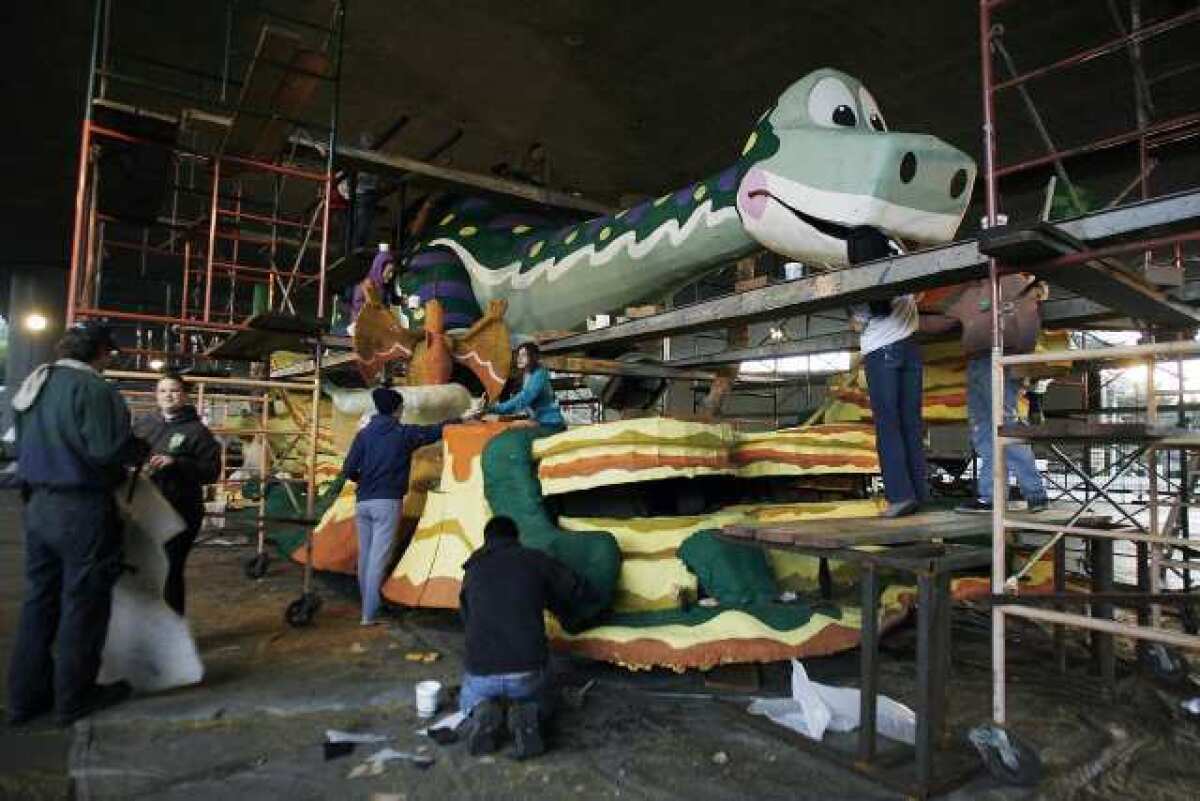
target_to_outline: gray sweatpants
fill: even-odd
[[[383,574],[400,519],[402,500],[376,499],[356,502],[356,525],[359,545],[358,562],[358,580],[362,603],[362,619],[369,622],[375,619],[380,603],[380,589],[384,578]]]

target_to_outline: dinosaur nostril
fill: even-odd
[[[913,152],[909,151],[903,157],[900,167],[900,177],[903,183],[908,183],[912,181],[915,176],[917,169],[917,158]]]
[[[968,180],[967,170],[959,168],[954,174],[950,183],[949,191],[952,199],[956,199],[960,197],[966,188]]]

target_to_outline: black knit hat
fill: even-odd
[[[372,399],[379,414],[389,416],[393,415],[403,404],[402,396],[398,393],[391,389],[380,387],[372,391]]]

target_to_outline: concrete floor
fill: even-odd
[[[461,744],[441,747],[414,733],[420,724],[411,701],[415,682],[428,677],[457,685],[462,649],[462,632],[453,614],[419,611],[396,612],[385,626],[362,630],[349,582],[321,582],[325,605],[310,629],[290,629],[282,620],[282,608],[298,594],[300,574],[294,566],[276,563],[267,578],[253,583],[241,575],[242,548],[202,547],[189,563],[189,608],[207,674],[201,686],[134,700],[65,731],[43,726],[17,731],[0,729],[0,798],[41,799],[417,799],[622,798],[645,799],[892,799],[900,797],[749,727],[737,707],[709,700],[702,676],[654,672],[634,674],[603,665],[563,659],[555,664],[568,685],[598,679],[581,709],[566,709],[551,740],[554,749],[542,759],[519,763],[502,755],[474,760]],[[1002,787],[983,775],[948,796],[953,799],[1099,798],[1191,799],[1200,783],[1200,725],[1180,717],[1176,695],[1133,676],[1123,679],[1115,703],[1078,667],[1066,678],[1049,671],[1044,637],[1030,630],[1011,660],[1013,723],[1038,747],[1048,767],[1048,779],[1035,790]],[[953,738],[988,715],[990,678],[983,617],[963,613],[956,624],[955,675],[951,697]],[[21,550],[15,494],[0,493],[0,657],[6,667],[19,603]],[[437,760],[428,770],[393,761],[377,776],[348,777],[377,747],[361,746],[350,756],[325,762],[321,744],[327,727],[382,733],[396,750],[422,750]],[[912,703],[914,637],[910,628],[887,638],[882,687],[900,699]],[[852,682],[857,654],[809,662],[814,679]],[[774,664],[763,671],[765,695],[786,692],[787,666]],[[429,665],[404,659],[410,651],[437,651],[441,658]]]

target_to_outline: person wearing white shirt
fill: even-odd
[[[860,350],[867,378],[871,409],[876,431],[876,443],[888,505],[882,513],[882,517],[898,517],[914,513],[928,497],[927,468],[923,448],[923,431],[921,415],[923,384],[923,363],[920,349],[914,338],[918,328],[919,316],[916,297],[910,293],[852,308],[852,322],[861,327]],[[870,228],[854,229],[849,245],[851,263],[858,263],[894,255],[898,250],[882,233]]]

